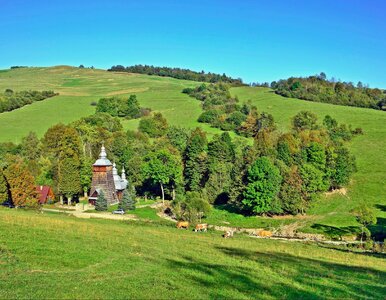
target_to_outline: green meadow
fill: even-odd
[[[170,124],[193,128],[200,126],[211,135],[221,131],[197,122],[197,118],[202,111],[199,101],[181,93],[182,89],[200,83],[162,77],[123,73],[113,73],[102,70],[82,69],[64,66],[45,68],[29,68],[0,71],[0,91],[9,88],[16,90],[34,89],[39,90],[53,90],[61,95],[10,112],[0,114],[0,141],[10,141],[17,142],[31,130],[42,136],[49,127],[59,122],[68,123],[93,113],[96,108],[90,104],[103,97],[136,95],[141,105],[163,113]],[[238,87],[232,89],[232,93],[238,96],[241,102],[250,101],[257,106],[259,110],[269,112],[274,116],[280,130],[284,131],[289,129],[291,118],[300,110],[309,110],[315,112],[321,121],[325,115],[329,114],[340,122],[363,128],[365,134],[354,138],[350,145],[351,152],[357,156],[358,171],[355,175],[345,195],[336,194],[326,196],[322,195],[317,203],[308,212],[307,217],[297,218],[277,219],[258,217],[245,218],[237,214],[221,209],[214,209],[206,220],[211,223],[221,225],[225,222],[235,226],[246,227],[269,227],[298,222],[303,231],[326,233],[333,236],[345,235],[358,230],[358,224],[350,211],[361,202],[367,202],[377,210],[378,224],[370,229],[374,232],[381,233],[385,231],[386,215],[386,160],[384,159],[386,146],[386,113],[381,111],[319,103],[284,98],[273,93],[270,89],[264,88]],[[125,129],[137,129],[138,120],[122,120]]]
[[[308,244],[259,239],[238,235],[231,239],[224,239],[219,232],[198,233],[177,229],[173,226],[146,223],[100,220],[81,220],[61,214],[37,213],[33,211],[19,211],[0,208],[0,299],[16,298],[41,299],[51,298],[78,299],[90,298],[135,299],[212,299],[216,298],[251,299],[303,298],[308,299],[342,298],[349,299],[383,299],[385,294],[386,263],[382,257],[372,254],[354,253]]]
[[[90,104],[96,102],[101,98],[115,96],[125,97],[131,94],[136,94],[141,105],[163,113],[167,118],[170,124],[196,128],[200,124],[196,121],[201,111],[199,103],[194,99],[181,93],[182,89],[189,86],[197,85],[197,82],[183,81],[171,78],[134,74],[109,72],[102,70],[73,68],[65,66],[48,68],[30,68],[9,70],[5,72],[0,72],[0,90],[11,89],[15,91],[24,90],[53,90],[60,95],[52,98],[47,101],[36,102],[14,111],[0,114],[0,126],[1,130],[0,141],[10,141],[17,142],[31,130],[42,136],[49,127],[59,122],[68,123],[95,112],[95,107]],[[139,120],[124,121],[123,124],[126,129],[136,129]],[[208,126],[204,126],[205,130],[212,132],[216,131]]]

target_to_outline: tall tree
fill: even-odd
[[[142,168],[145,177],[150,178],[154,184],[159,184],[161,190],[163,203],[164,203],[165,195],[164,186],[167,184],[180,181],[182,174],[182,165],[179,156],[173,154],[169,151],[165,149],[161,149],[146,156],[144,160],[144,164]]]
[[[253,165],[248,170],[247,177],[248,183],[244,192],[244,197],[243,204],[254,212],[259,213],[275,212],[275,202],[277,195],[279,192],[282,179],[278,168],[266,157],[262,157],[257,159]]]
[[[75,158],[66,158],[60,161],[59,174],[59,192],[63,195],[67,197],[68,201],[68,205],[71,205],[71,203],[73,196],[78,194],[81,190],[80,171],[80,165],[79,161]]]
[[[21,160],[16,158],[13,162],[10,163],[4,172],[4,174],[9,185],[11,194],[11,200],[15,206],[30,207],[34,207],[38,206],[39,202],[39,198],[34,182],[34,178],[29,171],[26,165]]]
[[[204,184],[204,180],[207,169],[206,160],[207,162],[207,153],[206,155],[207,141],[206,134],[200,128],[196,128],[191,134],[189,139],[187,145],[184,157],[185,166],[184,173],[186,188],[191,191],[200,191]]]
[[[40,142],[35,132],[30,132],[27,136],[22,138],[21,145],[21,152],[22,156],[28,160],[38,160],[41,154],[41,149]]]

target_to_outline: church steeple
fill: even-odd
[[[122,172],[121,176],[122,180],[126,180],[126,176],[124,166],[122,166]]]
[[[102,145],[101,150],[99,157],[99,158],[94,164],[94,166],[110,166],[112,165],[110,161],[107,157],[106,149],[105,149],[104,145]]]

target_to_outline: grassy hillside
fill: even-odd
[[[386,263],[382,257],[350,253],[311,245],[250,238],[246,236],[237,236],[232,239],[223,239],[219,233],[196,233],[166,226],[99,220],[81,220],[58,214],[40,214],[39,213],[0,209],[0,298],[77,298],[105,298],[118,299],[125,298],[158,299],[187,298],[211,299],[216,298],[250,299],[299,298],[315,299],[326,298],[372,298],[382,299],[385,294]]]
[[[38,90],[53,90],[59,93],[59,96],[29,105],[11,112],[0,114],[0,126],[1,130],[0,141],[10,141],[17,142],[32,129],[41,137],[49,127],[59,122],[68,123],[95,112],[95,108],[89,104],[103,97],[114,96],[126,96],[135,93],[142,106],[151,108],[162,112],[171,124],[192,127],[198,126],[197,118],[201,112],[200,104],[195,100],[180,92],[187,86],[193,86],[200,83],[167,78],[135,74],[109,72],[102,70],[82,69],[63,66],[49,68],[30,68],[7,70],[0,71],[0,90],[11,89],[15,91],[31,89]],[[133,129],[137,128],[138,120],[124,121],[124,127]],[[206,130],[212,132],[216,131],[208,126],[204,126]]]
[[[36,89],[41,90],[51,89],[61,94],[59,96],[29,105],[9,113],[0,114],[0,141],[18,141],[31,130],[36,131],[41,136],[50,126],[59,122],[69,122],[93,113],[95,109],[90,103],[106,96],[136,94],[142,106],[162,112],[171,124],[193,128],[199,125],[212,134],[219,131],[196,121],[201,111],[200,102],[182,93],[181,89],[200,83],[160,77],[134,74],[109,72],[101,70],[81,69],[62,66],[62,67],[5,70],[0,72],[0,89],[10,88],[14,90]],[[349,211],[362,201],[370,203],[377,209],[378,223],[372,230],[385,231],[386,215],[386,161],[384,157],[386,146],[386,113],[381,111],[311,102],[281,97],[273,93],[270,89],[262,88],[241,87],[232,89],[232,93],[238,96],[241,101],[250,101],[260,109],[271,113],[275,118],[280,130],[287,130],[294,115],[301,110],[312,110],[322,119],[327,113],[341,122],[351,124],[355,127],[363,127],[365,134],[354,139],[350,146],[351,150],[357,157],[358,171],[348,189],[348,194],[344,196],[338,194],[324,197],[310,210],[307,217],[303,218],[272,219],[268,218],[251,218],[247,220],[239,215],[215,209],[207,221],[220,224],[226,219],[236,226],[256,227],[282,224],[296,221],[307,230],[329,233],[343,233],[351,230],[350,226],[359,226]],[[138,120],[123,121],[125,128],[137,128]]]

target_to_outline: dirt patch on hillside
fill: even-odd
[[[346,196],[347,194],[347,190],[346,188],[342,188],[340,189],[336,189],[325,193],[326,196],[328,196],[337,195],[335,194]]]
[[[105,95],[110,96],[119,95],[123,94],[134,93],[139,93],[147,91],[150,88],[130,88],[132,89],[128,89],[116,91],[111,92]]]

